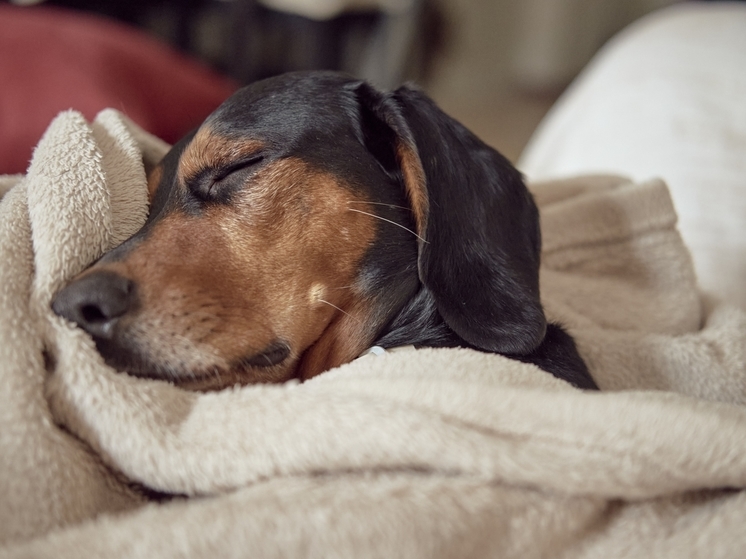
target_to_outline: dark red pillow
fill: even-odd
[[[198,124],[236,89],[235,84],[176,52],[169,47],[137,30],[99,17],[53,8],[22,8],[0,3],[0,174],[21,173],[26,170],[34,147],[50,122],[61,111],[71,108],[82,112],[89,121],[103,108],[112,107],[122,111],[145,129],[171,144]]]

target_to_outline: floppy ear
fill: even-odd
[[[539,296],[540,234],[538,212],[532,197],[524,185],[521,174],[502,156],[441,110],[423,93],[405,86],[392,93],[383,94],[366,84],[359,84],[357,94],[361,104],[393,131],[394,148],[420,237],[418,263],[420,280],[433,294],[438,311],[451,329],[469,344],[487,351],[519,355],[531,352],[542,342],[547,328]]]

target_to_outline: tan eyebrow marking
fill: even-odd
[[[206,168],[214,168],[229,165],[250,157],[263,149],[264,145],[261,141],[254,139],[248,139],[240,141],[216,134],[209,126],[202,126],[183,152],[178,164],[177,175],[179,184],[183,185],[195,177]]]

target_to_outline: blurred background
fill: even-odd
[[[336,68],[369,80],[382,88],[394,88],[406,80],[417,83],[445,110],[518,165],[531,180],[583,173],[618,173],[639,180],[662,176],[670,186],[683,236],[692,252],[703,287],[744,303],[746,217],[743,174],[744,23],[745,1],[637,0],[0,0],[0,175],[24,172],[44,131],[59,112],[72,107],[91,122],[104,107],[116,108],[151,133],[172,144],[196,126],[240,85],[284,71]],[[632,22],[671,4],[680,4],[626,31],[580,80],[533,139],[535,129],[566,88],[609,39]],[[0,196],[11,181],[0,176]]]
[[[607,39],[636,18],[676,0],[182,0],[15,0],[16,10],[33,10],[54,7],[102,16],[138,28],[207,65],[238,85],[284,71],[322,68],[343,70],[368,79],[382,88],[392,88],[407,80],[418,83],[449,113],[515,162],[534,128],[565,87]],[[46,38],[35,37],[35,46],[43,52]],[[10,12],[0,12],[0,23]],[[0,58],[11,56],[5,49]]]

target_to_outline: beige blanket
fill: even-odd
[[[211,394],[188,393],[166,383],[135,379],[105,367],[88,337],[51,314],[50,298],[67,280],[139,227],[147,210],[142,158],[156,160],[166,148],[112,111],[105,111],[90,125],[72,111],[56,118],[37,148],[27,176],[0,179],[0,277],[0,557],[356,557],[458,558],[607,557],[743,557],[746,537],[746,314],[717,303],[701,310],[690,259],[675,228],[676,219],[665,185],[658,180],[635,185],[620,178],[592,177],[533,186],[543,219],[544,245],[542,288],[548,315],[569,327],[603,393],[583,393],[531,366],[497,356],[459,349],[402,350],[363,358],[302,384],[242,387]]]

